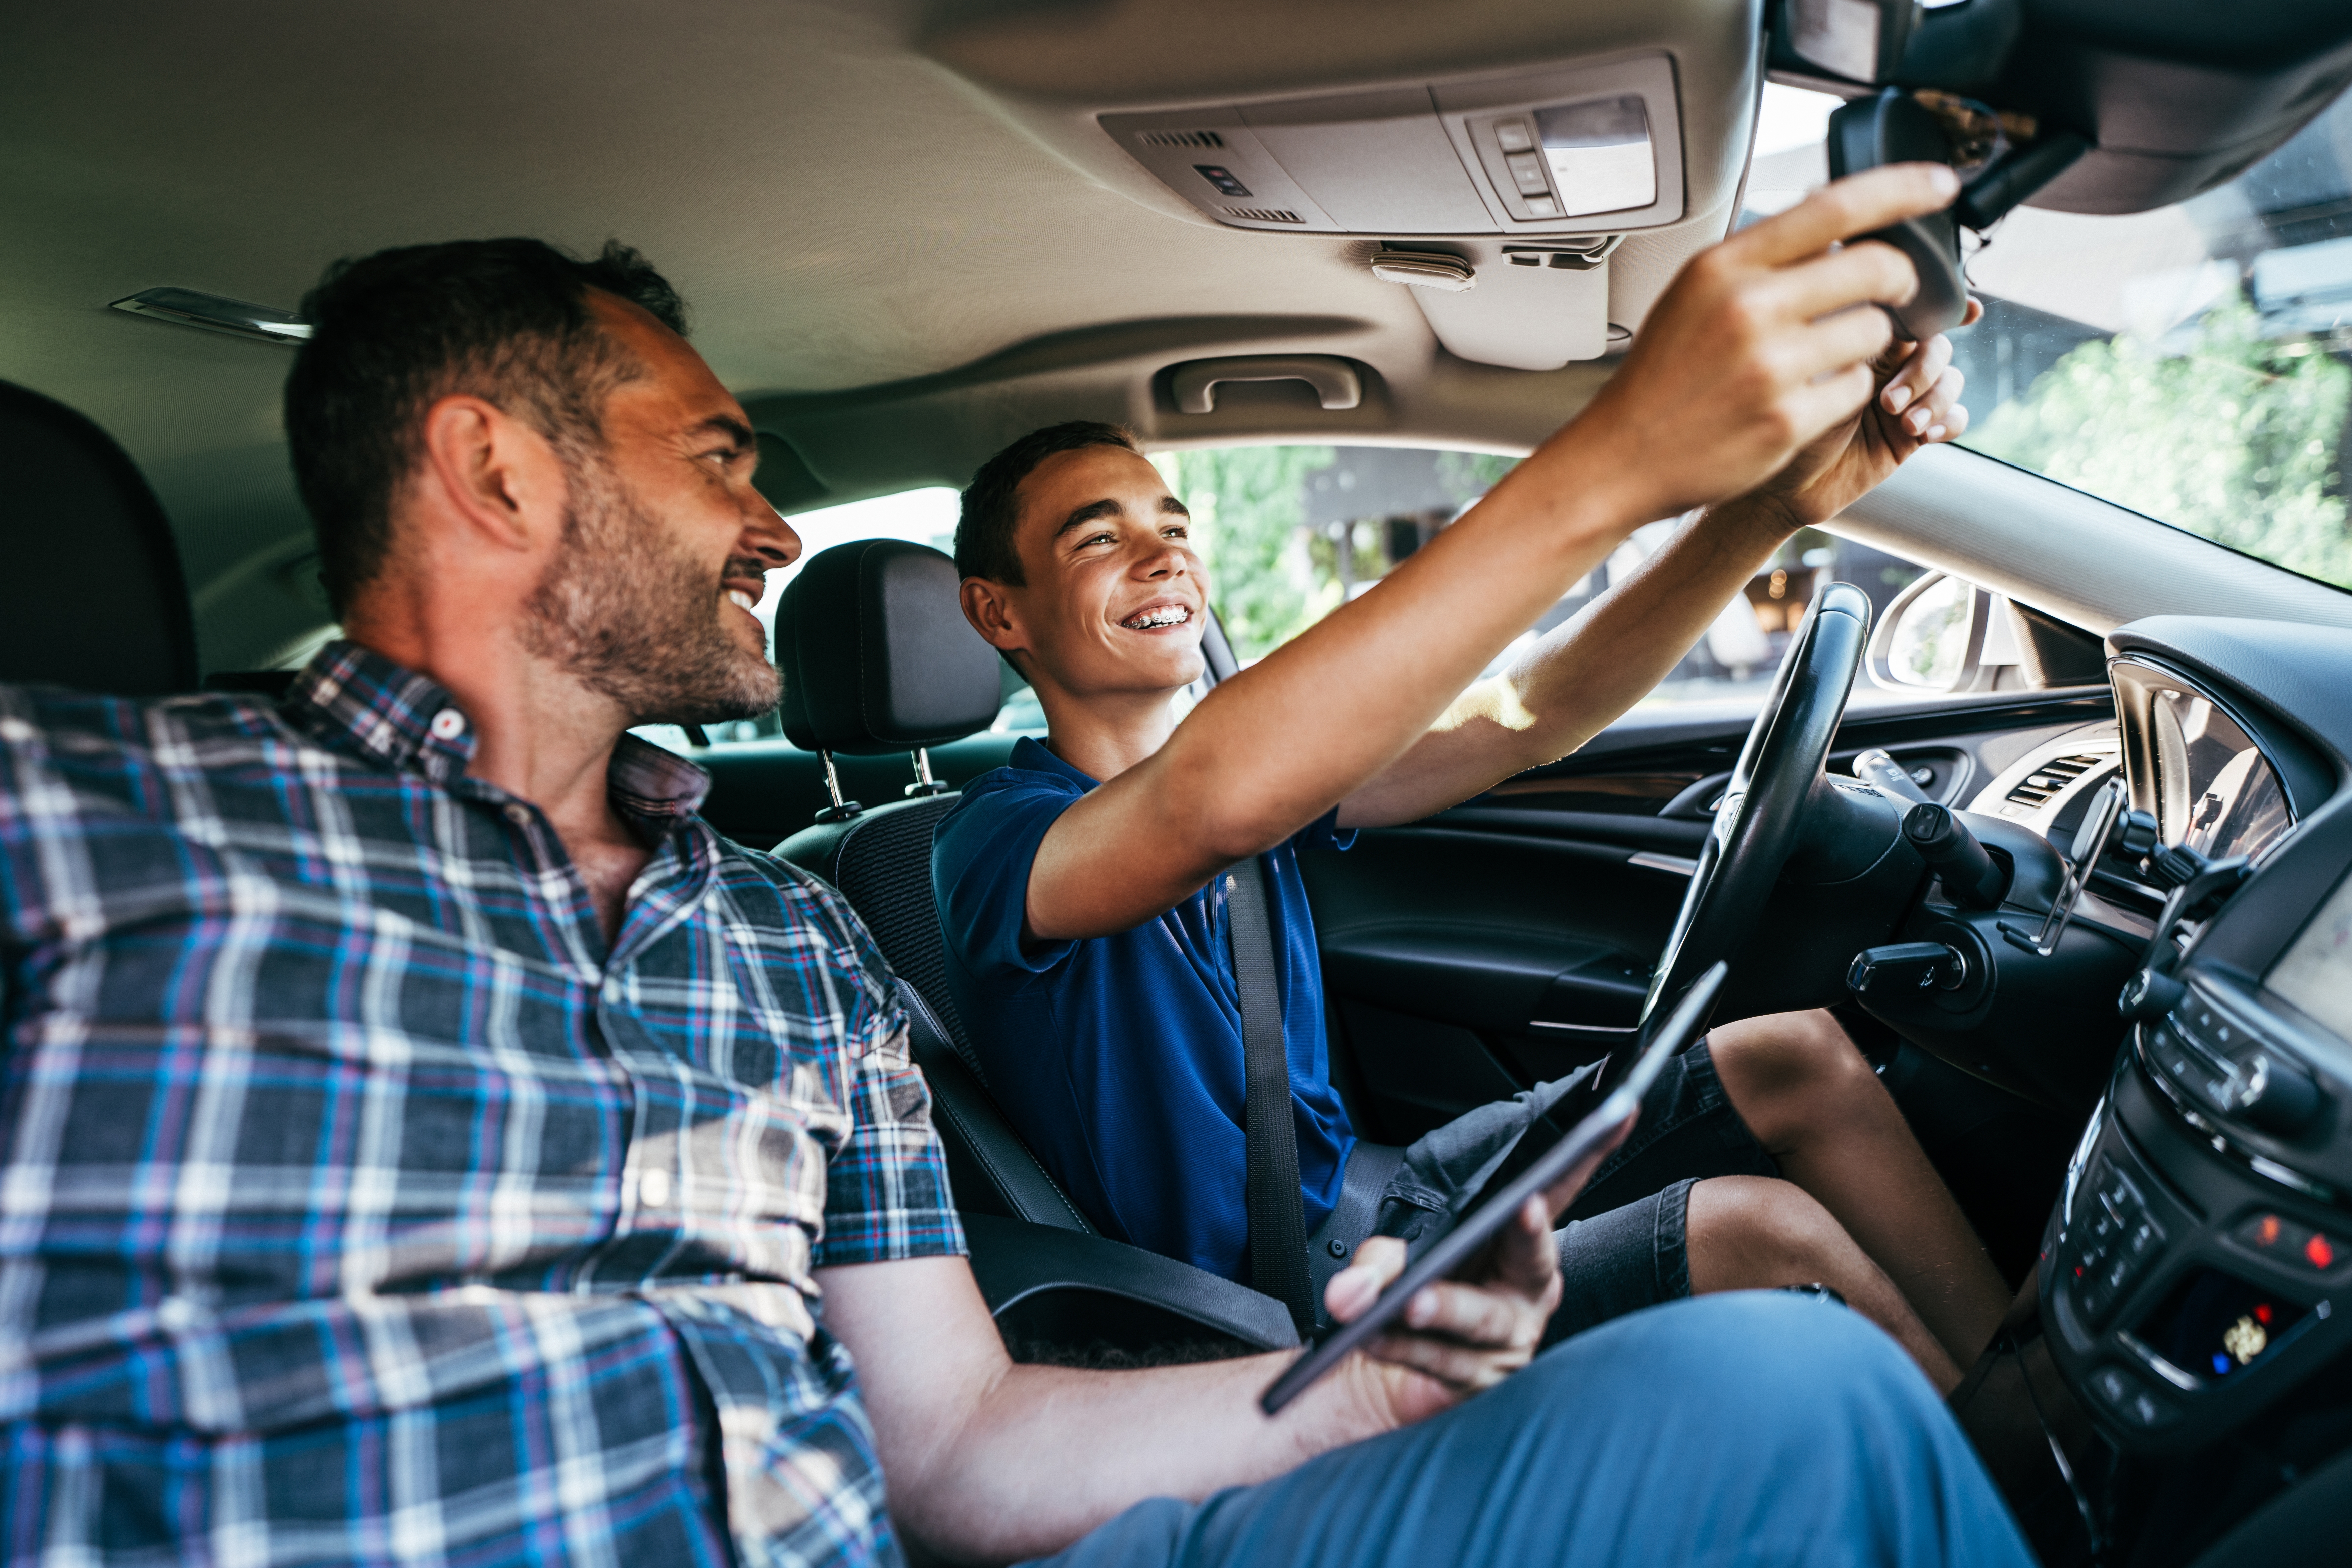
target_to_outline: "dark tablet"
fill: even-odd
[[[1331,1327],[1266,1389],[1259,1403],[1268,1415],[1274,1415],[1356,1349],[1382,1331],[1398,1317],[1414,1294],[1459,1268],[1514,1216],[1528,1199],[1556,1184],[1638,1114],[1642,1100],[1671,1057],[1692,1043],[1703,1029],[1728,970],[1720,961],[1702,973],[1663,1023],[1632,1058],[1631,1064],[1617,1078],[1601,1103],[1507,1185],[1474,1208],[1397,1279],[1357,1321]]]

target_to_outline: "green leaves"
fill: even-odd
[[[1197,546],[1210,570],[1213,598],[1240,659],[1261,658],[1337,605],[1336,584],[1319,584],[1309,561],[1303,526],[1303,480],[1336,458],[1328,446],[1262,446],[1179,451],[1162,458],[1171,489],[1192,512]]]
[[[2034,382],[2028,397],[1998,408],[1963,444],[2237,549],[2336,585],[2352,588],[2352,539],[2339,464],[2352,396],[2352,369],[2315,343],[2272,342],[2258,336],[2255,312],[2241,300],[2215,310],[2194,326],[2167,335],[2159,347],[2127,336],[2078,345]]]

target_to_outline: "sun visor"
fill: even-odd
[[[1674,68],[1665,55],[1353,93],[1100,116],[1102,130],[1165,184],[1212,220],[1238,228],[1400,238],[1465,236],[1555,237],[1612,234],[1674,224],[1685,216],[1684,153]]]

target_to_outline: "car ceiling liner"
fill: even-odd
[[[1461,360],[1545,371],[1622,350],[1631,334],[1610,324],[1609,256],[1628,237],[1711,215],[1685,210],[1685,172],[1713,150],[1684,143],[1689,65],[1664,47],[1336,91],[1099,109],[1099,131],[1204,219],[1234,229],[1371,239],[1374,275],[1410,288],[1440,342]],[[1828,152],[1833,174],[1921,157],[1950,163],[1965,182],[1955,209],[1876,235],[1906,251],[1922,273],[1921,295],[1896,316],[1907,335],[1957,326],[1966,304],[1958,229],[1986,232],[2019,204],[2079,213],[2125,214],[2165,206],[2224,182],[2283,142],[2352,79],[2352,8],[2336,0],[2279,0],[2255,7],[2195,0],[1765,0],[1748,81],[1759,92],[1765,77],[1848,99],[1832,116]]]

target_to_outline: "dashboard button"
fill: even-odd
[[[1496,122],[1495,131],[1498,145],[1506,153],[1528,152],[1534,147],[1532,132],[1528,121],[1517,119],[1507,119]]]
[[[2153,1427],[2169,1420],[2173,1413],[2168,1405],[2156,1396],[2138,1379],[2116,1367],[2110,1366],[2098,1369],[2090,1379],[2091,1386],[2101,1401],[2133,1426]]]
[[[2242,1222],[2233,1233],[2233,1239],[2251,1250],[2287,1265],[2315,1273],[2326,1273],[2346,1258],[2346,1238],[2319,1232],[2274,1213],[2263,1213]]]

